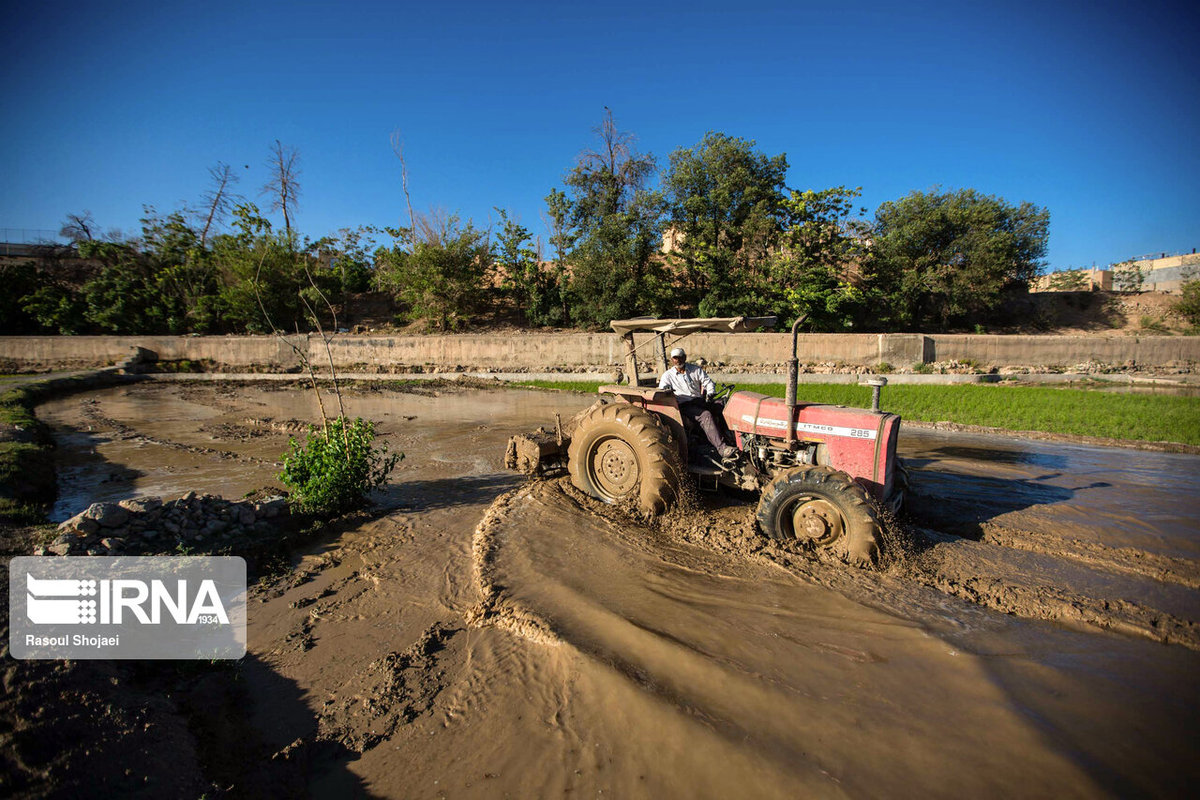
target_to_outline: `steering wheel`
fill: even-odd
[[[726,402],[733,392],[735,387],[731,384],[723,384],[717,389],[712,398],[712,402],[724,404]]]

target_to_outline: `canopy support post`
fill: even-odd
[[[625,343],[626,355],[625,354],[626,368],[626,375],[628,384],[635,387],[639,385],[639,381],[633,331],[630,331],[622,336]]]

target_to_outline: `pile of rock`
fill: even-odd
[[[156,496],[93,504],[84,511],[59,525],[59,536],[49,545],[34,552],[38,555],[75,555],[204,554],[222,552],[231,553],[251,548],[276,535],[275,520],[288,513],[287,499],[277,496],[255,501],[248,500],[232,501],[216,496],[190,492],[177,499],[165,501]]]

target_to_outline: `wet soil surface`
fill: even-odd
[[[570,415],[591,401],[579,395],[439,386],[407,392],[353,390],[346,396],[347,412],[376,420],[384,442],[407,455],[373,511],[327,529],[281,574],[252,588],[248,656],[236,665],[25,664],[6,659],[0,729],[6,794],[68,797],[98,787],[117,795],[302,796],[477,797],[1118,796],[1184,796],[1200,775],[1194,756],[1200,706],[1200,457],[906,430],[899,447],[912,475],[911,514],[891,524],[880,570],[855,570],[756,535],[752,500],[703,495],[652,526],[584,498],[563,480],[528,483],[500,466],[507,437]],[[299,387],[136,385],[62,399],[38,408],[59,439],[60,520],[96,501],[200,491],[235,497],[272,484],[289,435],[317,416],[312,394]]]

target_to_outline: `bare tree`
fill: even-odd
[[[86,210],[82,213],[68,213],[59,234],[73,243],[78,243],[84,241],[94,241],[98,232],[98,227],[91,212]]]
[[[292,231],[290,221],[291,215],[295,210],[300,195],[299,176],[299,156],[294,147],[285,146],[277,139],[274,143],[267,163],[271,173],[271,179],[261,189],[260,194],[272,196],[271,211],[279,210],[283,213],[287,237],[290,243]]]
[[[227,163],[219,162],[214,166],[209,168],[211,187],[202,197],[205,205],[205,217],[201,235],[201,247],[205,245],[208,234],[214,225],[218,225],[225,219],[232,205],[239,197],[232,192],[232,187],[239,180],[237,175]]]
[[[409,192],[408,177],[406,162],[403,152],[403,143],[400,130],[396,128],[392,133],[390,139],[393,151],[400,161],[401,165],[402,188],[406,199],[410,221],[410,228],[415,244],[416,230],[416,221]]]

